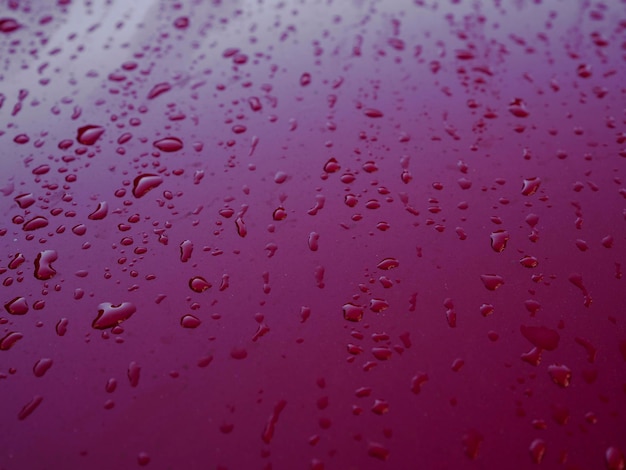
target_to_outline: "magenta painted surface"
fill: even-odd
[[[7,0],[0,9],[0,247],[0,394],[0,469],[110,468],[313,469],[594,468],[623,469],[626,449],[626,291],[622,273],[626,266],[626,5],[625,1],[360,1],[333,1],[35,2]]]

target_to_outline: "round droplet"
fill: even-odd
[[[174,152],[183,149],[183,144],[182,140],[176,137],[167,137],[156,141],[152,144],[158,149],[164,152]]]

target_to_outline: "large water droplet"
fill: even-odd
[[[183,149],[183,144],[182,140],[176,137],[166,137],[152,143],[158,149],[164,152],[174,152]]]
[[[135,178],[133,184],[133,195],[138,198],[141,198],[151,190],[157,187],[164,182],[161,176],[152,174],[144,174]]]
[[[51,368],[53,364],[53,360],[49,358],[42,358],[36,362],[33,368],[34,375],[37,377],[41,377]]]
[[[42,216],[36,216],[23,224],[23,231],[32,231],[46,227],[49,223],[48,219]]]
[[[505,249],[510,236],[508,231],[504,230],[498,230],[491,233],[491,245],[492,249],[496,252],[501,252]]]
[[[4,306],[7,312],[13,315],[23,315],[27,313],[29,309],[27,303],[26,299],[23,297],[17,297],[12,300],[6,303]]]
[[[77,132],[77,141],[84,145],[94,145],[104,132],[104,128],[100,126],[92,125],[88,125],[79,128]]]
[[[494,291],[504,284],[504,280],[501,276],[494,274],[485,274],[480,276],[481,280],[486,288],[490,290]]]
[[[358,306],[351,303],[348,303],[343,306],[343,317],[347,320],[353,322],[358,322],[362,320],[364,313],[364,309]]]
[[[8,332],[4,337],[0,339],[0,351],[6,351],[10,349],[15,343],[23,338],[23,334],[18,332]]]
[[[132,316],[136,312],[136,308],[134,304],[130,302],[125,302],[116,305],[106,302],[100,304],[98,308],[98,314],[92,323],[92,327],[98,329],[104,329],[111,328],[120,324]]]
[[[44,250],[38,254],[35,260],[35,270],[34,275],[37,279],[42,280],[49,280],[56,274],[56,270],[52,266],[51,264],[58,259],[58,253],[54,250]]]
[[[212,287],[212,284],[207,281],[207,280],[200,276],[196,276],[191,278],[189,282],[189,286],[194,292],[201,293],[207,290]]]
[[[377,268],[383,270],[388,270],[399,267],[399,262],[397,259],[393,258],[384,258],[377,266]]]

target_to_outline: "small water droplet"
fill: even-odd
[[[515,98],[515,99],[511,101],[508,107],[508,111],[515,117],[523,118],[528,117],[529,113],[526,108],[526,104],[523,100],[519,98]]]
[[[384,116],[383,112],[377,109],[371,108],[367,108],[364,112],[365,116],[372,118],[380,118]]]
[[[131,387],[136,387],[138,384],[140,377],[141,368],[136,362],[132,361],[129,365],[128,369],[127,374]]]

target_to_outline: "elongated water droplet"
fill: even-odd
[[[171,90],[171,86],[170,84],[166,82],[162,82],[155,85],[153,87],[149,92],[147,96],[148,99],[153,99]]]
[[[151,190],[157,187],[164,182],[161,176],[152,174],[144,174],[135,178],[133,184],[133,195],[137,198],[141,198]]]
[[[104,128],[100,126],[92,125],[88,125],[82,127],[78,129],[76,138],[78,142],[84,145],[94,145],[104,132]]]
[[[49,223],[48,219],[42,216],[37,216],[24,223],[23,228],[24,231],[32,231],[46,227]]]
[[[156,141],[152,144],[158,149],[164,152],[174,152],[183,149],[183,144],[182,140],[176,137],[166,137]]]
[[[91,220],[101,220],[107,216],[108,212],[108,206],[107,202],[103,201],[98,204],[98,205],[96,209],[90,214],[89,213],[88,218]]]
[[[23,338],[23,334],[19,332],[10,332],[0,339],[0,351],[6,351],[10,349],[15,343]]]
[[[393,258],[384,258],[377,266],[377,268],[383,270],[388,270],[399,267],[399,262],[397,259]]]
[[[34,375],[37,377],[41,377],[50,369],[53,364],[53,360],[49,358],[42,358],[36,362],[33,368]]]

